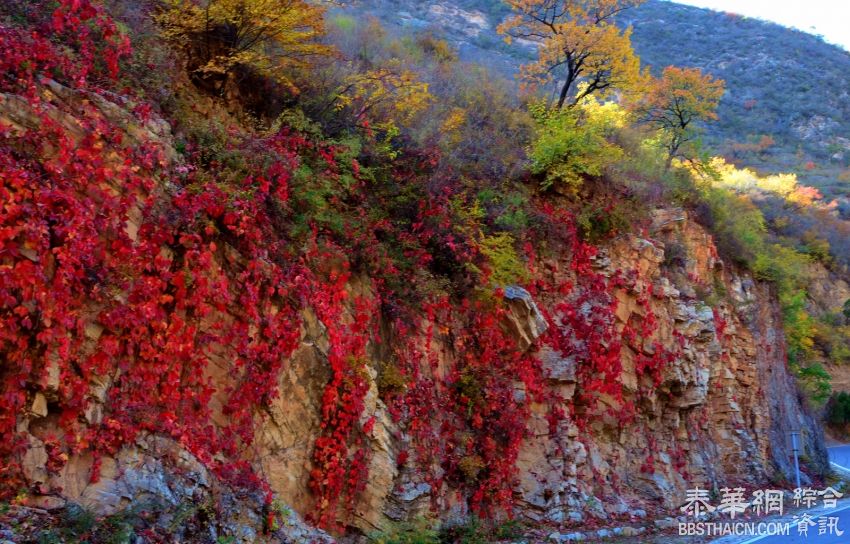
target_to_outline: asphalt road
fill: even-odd
[[[838,518],[837,529],[832,531],[826,530],[825,534],[821,535],[819,525],[809,526],[807,535],[801,534],[795,521],[791,521],[790,535],[755,537],[740,541],[736,544],[850,544],[850,503],[845,499],[839,503],[835,510],[826,510],[820,509],[816,512],[812,512],[813,521],[818,524],[818,518],[827,518],[834,517]],[[828,448],[830,462],[838,468],[850,473],[850,445],[842,445]],[[837,535],[840,531],[843,535]]]
[[[831,463],[847,471],[850,471],[850,444],[844,445],[829,447],[828,451]]]
[[[850,543],[850,505],[846,504],[835,509],[813,517],[816,524],[819,517],[837,517],[837,530],[831,533],[826,530],[824,535],[819,535],[819,525],[809,526],[807,535],[800,533],[796,524],[792,522],[789,535],[757,537],[738,543],[741,544],[845,544]],[[839,531],[843,535],[837,535]]]

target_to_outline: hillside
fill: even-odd
[[[518,540],[532,544],[615,538],[618,544],[670,543],[682,520],[730,520],[720,507],[732,493],[776,489],[790,504],[796,480],[818,490],[834,483],[818,415],[832,391],[824,365],[850,363],[850,286],[840,280],[850,258],[836,213],[792,175],[761,175],[672,142],[691,135],[686,126],[649,125],[632,107],[665,112],[676,106],[710,122],[723,89],[699,71],[674,70],[639,87],[632,103],[602,94],[560,108],[530,99],[483,65],[461,61],[452,46],[430,34],[386,31],[378,22],[341,15],[307,0],[35,0],[0,2],[0,274],[0,543],[110,544],[333,544],[478,544]],[[625,59],[615,90],[643,81],[634,52],[617,27],[596,22],[580,35],[606,35]],[[696,487],[717,507],[707,518],[681,510]],[[487,28],[489,23],[442,6],[439,17]],[[800,430],[799,474],[787,436]],[[611,57],[594,39],[594,55]],[[395,14],[417,25],[397,4]]]
[[[658,0],[651,1],[623,13],[619,23],[634,26],[633,43],[642,61],[656,72],[668,65],[699,67],[727,81],[727,90],[718,113],[720,119],[709,128],[706,143],[709,150],[724,155],[741,165],[752,166],[770,172],[797,172],[802,183],[820,187],[828,197],[850,195],[850,53],[808,34],[764,21]],[[462,58],[483,63],[510,75],[532,55],[532,51],[508,47],[494,29],[510,12],[501,0],[459,0],[455,2],[400,0],[363,0],[355,4],[352,13],[375,16],[388,26],[405,32],[426,30],[446,38],[458,48]]]

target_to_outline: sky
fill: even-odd
[[[846,50],[850,51],[850,0],[673,0],[680,3],[722,11],[729,11],[742,15],[767,20],[814,34],[821,35],[827,42],[842,46]]]

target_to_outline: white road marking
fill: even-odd
[[[773,536],[785,536],[783,535],[761,535],[742,542],[736,544],[751,544]],[[828,512],[823,512],[826,514],[832,514],[850,509],[850,504],[847,505]],[[834,462],[830,461],[830,464],[849,472],[850,472],[850,468],[838,464]],[[849,445],[846,444],[837,446],[827,447],[828,450],[838,448],[846,447]],[[791,523],[791,528],[796,528],[802,520]]]
[[[850,472],[850,468],[840,465],[837,463],[831,461],[830,464],[834,466],[842,469],[846,471]]]

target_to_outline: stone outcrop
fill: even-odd
[[[636,421],[624,426],[603,418],[583,430],[572,420],[562,421],[556,438],[550,437],[545,406],[532,405],[533,416],[518,461],[519,512],[533,521],[578,522],[590,516],[604,518],[644,506],[674,508],[682,502],[686,488],[699,485],[713,490],[736,482],[754,486],[793,477],[787,437],[790,430],[802,430],[812,472],[825,471],[825,453],[818,425],[806,410],[785,361],[780,310],[769,287],[733,270],[718,258],[710,235],[679,210],[659,210],[648,238],[622,237],[603,249],[594,262],[602,275],[613,275],[616,270],[637,270],[654,291],[649,304],[659,323],[658,336],[665,345],[682,344],[680,356],[666,367],[658,387],[648,387],[635,372],[632,352],[624,349],[622,382],[632,394],[642,387],[650,392],[641,398]],[[314,377],[322,372],[322,327],[315,322],[304,335],[302,350],[295,354],[281,386],[281,405],[273,407],[273,413],[287,414],[283,420],[272,417],[267,433],[281,443],[294,444],[300,453],[275,459],[267,470],[274,487],[301,512],[310,512],[305,483],[309,459],[305,448],[317,423],[315,413],[323,381]],[[376,417],[369,484],[357,509],[356,526],[366,533],[392,519],[412,518],[426,509],[430,487],[411,473],[398,470],[395,456],[401,448],[401,438],[372,387],[363,418]],[[537,307],[554,301],[533,299],[526,290],[511,286],[504,291],[510,309],[506,325],[522,345],[532,348],[549,325]],[[575,361],[544,346],[538,352],[550,385],[567,401],[577,388]],[[636,301],[640,294],[624,289],[617,291],[619,326],[644,311]],[[687,256],[679,268],[667,265],[667,250],[679,243]],[[549,274],[562,274],[563,263],[548,263]],[[651,449],[655,460],[649,472],[643,466]]]
[[[129,111],[131,104],[124,97],[113,95],[106,97],[93,92],[69,88],[51,80],[46,80],[40,88],[42,103],[50,118],[60,124],[67,133],[76,140],[82,139],[88,130],[79,120],[94,114],[101,116],[123,132],[126,143],[134,143],[147,142],[155,145],[164,152],[167,160],[173,160],[178,156],[171,143],[171,127],[167,122],[153,115],[143,122]],[[0,92],[0,123],[15,133],[21,133],[27,130],[40,128],[41,119],[23,97]]]
[[[780,310],[771,289],[720,260],[710,235],[680,210],[657,210],[646,236],[624,235],[605,245],[593,260],[596,272],[611,279],[620,271],[634,271],[642,280],[634,287],[617,288],[616,326],[620,329],[651,311],[658,323],[655,339],[678,354],[665,368],[657,384],[636,370],[636,354],[652,352],[652,345],[626,345],[621,355],[624,402],[636,403],[635,419],[626,423],[604,415],[583,425],[567,416],[552,434],[545,404],[532,404],[528,433],[519,452],[516,488],[517,513],[531,520],[576,524],[590,517],[606,518],[649,507],[673,508],[682,502],[687,487],[716,489],[734,483],[757,485],[792,477],[786,437],[791,430],[802,430],[810,472],[825,471],[825,453],[819,427],[808,413],[787,368]],[[223,488],[199,461],[173,441],[148,435],[103,461],[101,481],[92,484],[89,477],[94,460],[81,454],[70,458],[58,474],[49,474],[45,440],[60,433],[52,404],[59,377],[49,372],[43,390],[32,394],[29,412],[18,424],[30,441],[23,461],[29,485],[51,492],[28,498],[34,508],[54,508],[73,500],[106,514],[142,500],[164,504],[162,523],[170,523],[181,504],[200,504],[215,497],[228,513],[222,535],[253,543],[262,527],[263,497],[237,497]],[[331,538],[302,524],[300,517],[311,513],[314,499],[308,487],[313,443],[320,432],[322,392],[329,379],[327,326],[308,308],[304,308],[301,342],[279,377],[279,394],[259,423],[253,463],[277,497],[291,509],[277,537],[284,542],[324,542]],[[412,519],[428,510],[432,488],[416,471],[398,462],[409,438],[393,421],[379,395],[376,380],[382,347],[370,347],[369,388],[360,422],[375,421],[373,430],[366,439],[370,451],[369,478],[348,524],[366,534],[392,520]],[[542,310],[560,302],[552,295],[537,300],[519,285],[504,288],[508,311],[505,325],[520,345],[540,359],[549,387],[566,402],[574,397],[579,386],[575,359],[540,343],[541,335],[559,323],[547,321]],[[113,102],[50,85],[44,90],[64,101],[94,107],[133,137],[160,142],[170,158],[169,128],[158,120],[140,126]],[[22,130],[29,123],[25,107],[6,95],[0,101],[0,120]],[[106,379],[93,382],[88,420],[99,421],[110,384]],[[570,277],[569,264],[555,260],[540,265],[545,280],[553,284]],[[366,279],[350,284],[353,295],[368,288]],[[85,331],[93,340],[100,332],[93,322]],[[214,379],[226,388],[228,377],[224,371]],[[602,397],[615,412],[621,401]],[[452,357],[451,350],[435,347],[444,359]],[[75,119],[66,116],[57,120],[72,128]],[[465,512],[455,503],[449,516]]]
[[[124,447],[116,456],[103,458],[100,479],[93,483],[90,478],[93,459],[89,456],[75,456],[55,475],[48,477],[42,466],[48,460],[43,445],[36,437],[32,439],[26,466],[32,481],[41,480],[62,491],[61,496],[30,496],[25,501],[25,505],[38,511],[59,509],[71,504],[78,505],[104,516],[110,516],[131,510],[151,512],[147,520],[150,526],[166,529],[177,537],[193,528],[185,526],[186,522],[205,510],[219,512],[218,523],[206,526],[212,541],[257,542],[263,537],[279,542],[295,544],[307,542],[322,544],[334,541],[329,535],[305,524],[297,513],[283,506],[278,513],[283,517],[279,527],[270,533],[266,529],[263,513],[268,507],[263,504],[264,496],[259,490],[252,496],[237,495],[227,487],[220,484],[196,458],[170,439],[147,435],[139,438],[134,445]]]
[[[658,337],[668,345],[678,341],[682,346],[679,357],[665,368],[660,385],[642,384],[635,372],[630,350],[624,350],[622,382],[632,393],[643,385],[650,393],[642,397],[637,421],[622,428],[603,418],[584,433],[567,421],[558,441],[551,440],[541,406],[520,459],[521,491],[528,517],[559,522],[591,514],[602,518],[648,502],[672,508],[681,503],[686,489],[697,485],[714,490],[734,482],[754,485],[793,477],[788,437],[791,430],[802,430],[814,472],[826,471],[822,438],[817,422],[807,412],[785,362],[780,310],[768,286],[736,273],[719,259],[710,236],[679,210],[661,210],[656,213],[650,239],[624,237],[605,249],[595,260],[600,271],[609,276],[616,270],[636,269],[654,286],[650,307],[659,324]],[[565,398],[569,398],[576,387],[570,362],[544,349],[541,354],[552,381],[562,387]],[[636,301],[638,294],[623,289],[618,292],[617,320],[624,326],[633,314],[643,311]],[[675,269],[665,265],[666,250],[677,243],[687,256],[682,266]],[[653,448],[654,463],[650,471],[642,466]]]
[[[504,297],[508,302],[510,310],[509,319],[509,326],[514,335],[518,340],[520,346],[525,349],[531,347],[537,339],[548,329],[549,325],[537,306],[530,293],[526,290],[517,286],[507,286],[504,290]]]

